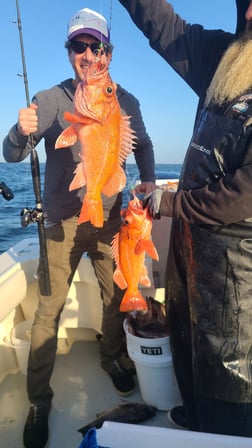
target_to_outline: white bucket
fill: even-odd
[[[32,323],[32,320],[27,320],[21,322],[14,327],[11,332],[10,337],[11,346],[15,349],[16,356],[20,372],[26,375],[27,371],[28,358],[30,349],[30,339]]]
[[[148,339],[136,336],[132,334],[128,331],[128,324],[125,318],[123,326],[126,336],[127,349],[129,357],[134,361],[135,365],[141,394],[143,399],[147,404],[155,406],[159,410],[167,411],[177,405],[181,404],[181,398],[174,372],[169,340],[169,336],[160,338]]]

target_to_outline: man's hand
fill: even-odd
[[[30,134],[35,133],[38,129],[38,119],[37,112],[38,106],[32,103],[29,108],[24,108],[19,110],[17,128],[20,133],[24,136],[28,136]]]
[[[162,189],[156,188],[155,190],[145,196],[143,200],[143,208],[148,208],[148,212],[150,216],[154,219],[159,219],[161,218],[160,211],[160,205],[162,196],[164,191]]]
[[[138,194],[143,194],[147,195],[153,191],[158,188],[156,184],[152,182],[142,182],[142,183],[138,185],[137,184],[135,188],[135,192],[138,196]]]

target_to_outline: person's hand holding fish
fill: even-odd
[[[174,182],[169,188],[169,184],[167,190],[160,188],[155,189],[154,191],[147,195],[143,199],[143,208],[148,210],[149,215],[154,219],[160,219],[161,216],[172,217],[174,216],[174,203],[177,192],[176,193],[177,187],[177,182]]]
[[[159,219],[161,218],[160,211],[160,205],[162,196],[164,192],[162,189],[158,188],[146,195],[143,200],[143,209],[147,208],[150,216],[154,219]]]

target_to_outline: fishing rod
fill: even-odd
[[[37,221],[40,251],[40,279],[39,286],[41,294],[47,296],[51,296],[51,288],[47,253],[46,238],[44,220],[46,219],[42,209],[41,188],[39,158],[35,146],[34,138],[31,133],[28,138],[31,147],[30,158],[31,171],[36,204],[36,208],[30,209],[24,208],[21,213],[21,223],[24,228],[30,223],[36,223]],[[22,63],[27,107],[30,107],[30,100],[25,58],[22,30],[21,18],[18,0],[16,0],[17,22],[19,33]]]

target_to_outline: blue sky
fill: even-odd
[[[182,163],[191,135],[197,101],[197,97],[172,70],[165,61],[150,48],[147,40],[135,26],[126,11],[117,0],[18,0],[21,14],[23,38],[30,96],[39,91],[50,87],[67,78],[72,77],[72,69],[69,63],[64,45],[68,20],[78,10],[84,7],[89,7],[103,14],[111,25],[111,39],[114,45],[113,58],[110,69],[112,79],[138,97],[147,130],[153,142],[157,163]],[[10,127],[16,122],[19,108],[26,106],[24,80],[21,76],[23,72],[18,30],[16,19],[16,0],[2,1],[0,20],[2,81],[1,102],[1,119],[0,136],[1,144]],[[172,3],[176,12],[189,22],[202,24],[207,28],[220,28],[234,32],[236,19],[235,0],[174,0]],[[39,160],[44,163],[45,159],[43,144],[40,144],[38,150]],[[0,161],[3,161],[1,149]]]

